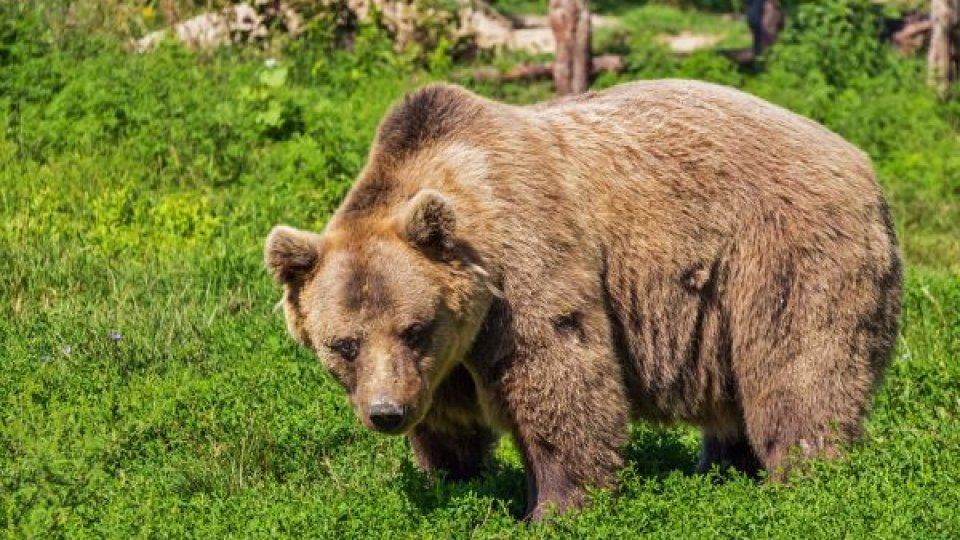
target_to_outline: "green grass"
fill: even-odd
[[[687,33],[719,37],[720,41],[713,47],[720,48],[745,48],[751,46],[752,38],[745,19],[728,16],[718,16],[694,10],[684,10],[657,4],[649,4],[624,10],[619,16],[620,21],[631,32],[637,34],[644,33],[656,35],[676,35],[682,33]]]
[[[608,17],[615,26],[595,29],[593,40],[594,51],[602,53],[616,48],[617,43],[631,36],[655,41],[659,38],[684,33],[713,36],[717,36],[719,41],[709,48],[743,48],[751,46],[752,40],[749,29],[744,18],[733,13],[718,15],[697,10],[656,3],[610,1],[606,2],[590,2],[594,14]],[[502,0],[493,4],[501,12],[512,15],[525,14],[547,15],[547,2],[528,0]]]
[[[924,88],[917,64],[898,59],[842,80],[826,52],[789,42],[764,75],[748,76],[709,54],[678,60],[640,39],[626,42],[631,71],[600,86],[626,79],[681,74],[736,84],[825,122],[871,152],[894,209],[908,264],[903,327],[895,358],[868,422],[865,439],[839,462],[819,464],[787,486],[766,486],[747,479],[691,475],[699,441],[693,429],[633,426],[619,494],[596,493],[589,508],[533,527],[516,520],[525,505],[522,467],[514,447],[505,439],[491,473],[467,484],[449,484],[416,471],[407,442],[370,433],[361,428],[337,386],[309,354],[293,345],[274,306],[280,296],[261,267],[261,241],[276,222],[319,229],[362,165],[377,121],[392,100],[434,76],[393,56],[377,33],[363,33],[352,55],[333,55],[307,46],[281,59],[280,68],[267,68],[255,53],[196,56],[171,47],[146,57],[130,57],[116,46],[94,40],[63,51],[23,38],[0,55],[0,529],[9,537],[495,537],[876,537],[957,538],[960,531],[960,234],[960,144],[956,105],[940,105]],[[476,87],[486,93],[516,102],[545,97],[545,86]]]

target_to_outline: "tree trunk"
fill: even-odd
[[[550,23],[556,42],[556,52],[553,67],[553,73],[556,90],[559,95],[575,94],[585,92],[589,86],[591,59],[590,39],[591,35],[591,24],[588,0],[549,0]]]
[[[932,0],[931,11],[931,19],[932,27],[928,57],[928,80],[941,96],[946,96],[951,83],[955,81],[960,73],[960,20],[960,0]]]
[[[753,37],[753,50],[754,58],[758,57],[768,48],[774,44],[784,24],[784,16],[780,0],[752,0],[748,6],[747,15],[748,21]]]

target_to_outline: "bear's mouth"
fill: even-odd
[[[391,436],[402,435],[406,434],[413,425],[411,422],[405,421],[403,423],[396,426],[385,427],[381,427],[371,423],[370,427],[372,431],[385,435]]]
[[[405,424],[397,428],[389,429],[383,429],[374,427],[372,430],[380,434],[390,436],[396,436],[405,435],[409,430],[410,426]]]

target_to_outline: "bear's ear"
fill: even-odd
[[[448,198],[439,192],[431,189],[422,189],[410,201],[400,221],[401,234],[413,245],[422,250],[437,254],[450,250],[454,247],[454,236],[456,224],[456,214],[452,205]]]
[[[318,263],[320,256],[321,236],[317,234],[299,230],[291,227],[281,225],[273,228],[266,241],[264,253],[265,264],[268,269],[278,284],[291,285],[300,283],[304,278]]]

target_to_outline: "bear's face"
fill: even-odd
[[[290,334],[313,351],[347,391],[360,421],[370,429],[392,434],[404,433],[417,424],[429,411],[433,390],[465,355],[490,302],[490,291],[482,284],[483,273],[463,266],[445,252],[454,248],[454,212],[449,203],[441,194],[427,190],[414,197],[396,216],[347,223],[334,221],[323,235],[277,226],[267,240],[265,262],[285,290],[283,305]]]

